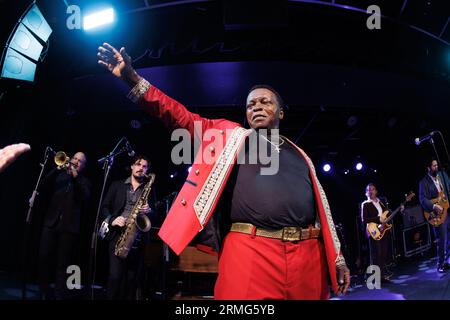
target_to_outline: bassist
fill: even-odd
[[[387,230],[381,240],[375,240],[367,234],[369,241],[370,265],[377,265],[380,267],[381,275],[383,281],[389,281],[389,279],[393,274],[388,268],[392,258],[392,246],[391,248],[392,240],[391,230]],[[382,224],[386,221],[383,218],[382,213],[387,210],[387,206],[377,196],[377,189],[374,183],[369,183],[366,187],[366,192],[367,200],[362,203],[361,208],[361,215],[364,227],[365,226],[370,223]],[[403,210],[403,205],[400,209]]]

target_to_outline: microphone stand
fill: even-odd
[[[116,145],[114,149],[106,156],[98,160],[99,164],[103,163],[104,176],[103,181],[101,192],[98,204],[94,228],[91,239],[91,246],[89,263],[89,267],[91,282],[90,286],[91,296],[91,300],[94,300],[94,287],[96,275],[96,262],[97,250],[98,228],[100,214],[108,177],[114,162],[114,158],[118,155],[127,151],[126,147],[121,148],[119,151],[116,151],[117,147],[127,138],[123,137]]]
[[[26,296],[27,292],[26,286],[27,282],[27,263],[29,244],[28,245],[29,239],[29,235],[31,227],[32,218],[34,203],[39,193],[38,191],[41,183],[43,173],[45,169],[49,157],[49,153],[55,153],[50,147],[46,147],[44,154],[43,162],[40,164],[41,168],[35,187],[29,200],[29,206],[26,218],[25,224],[23,248],[22,253],[23,251],[22,258],[23,277],[22,286],[22,299],[25,300],[28,298]]]

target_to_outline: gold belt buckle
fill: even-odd
[[[296,241],[301,240],[301,229],[297,227],[284,227],[282,230],[282,240],[285,241]]]

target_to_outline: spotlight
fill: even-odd
[[[83,20],[83,26],[84,30],[88,30],[92,29],[108,24],[112,23],[114,20],[115,15],[114,14],[114,10],[111,8],[107,8],[109,9],[104,10],[85,16]]]
[[[360,162],[358,162],[355,166],[355,168],[357,171],[361,171],[363,168],[363,164]]]
[[[170,173],[170,178],[173,179],[178,175],[178,172],[174,171],[171,175]]]
[[[330,172],[332,168],[330,164],[327,163],[323,165],[323,171],[326,173]]]
[[[2,64],[1,77],[33,82],[36,70],[36,63],[42,58],[41,54],[44,48],[44,44],[47,42],[52,30],[40,11],[34,1],[19,19],[10,36],[6,44],[2,57]]]
[[[191,166],[187,169],[188,173],[190,173],[191,172],[192,166]]]

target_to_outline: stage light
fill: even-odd
[[[355,166],[355,168],[357,171],[361,171],[363,168],[363,164],[360,162],[358,162]]]
[[[191,172],[192,166],[191,166],[187,169],[188,173],[190,173]]]
[[[84,30],[89,30],[114,22],[115,15],[114,13],[114,9],[110,8],[105,10],[104,10],[85,16],[83,20],[83,26]]]
[[[20,24],[17,29],[9,45],[9,47],[26,56],[36,61],[38,60],[42,51],[43,47],[39,42],[27,28],[22,24]]]
[[[326,173],[330,172],[332,168],[330,164],[327,163],[323,165],[323,171]]]
[[[52,30],[34,1],[19,19],[9,37],[2,55],[2,64],[1,77],[33,82],[36,70],[36,64],[39,60],[45,44],[52,32]]]
[[[44,42],[46,42],[52,32],[51,28],[38,8],[37,5],[33,5],[23,19],[22,23]]]
[[[6,53],[1,74],[1,78],[7,78],[23,80],[33,82],[36,70],[36,64],[31,61],[17,52],[10,48],[6,52]]]

